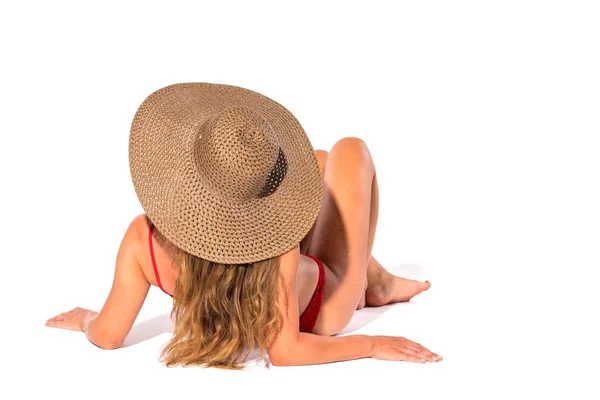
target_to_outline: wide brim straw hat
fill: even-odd
[[[155,91],[146,98],[136,112],[131,127],[129,143],[130,171],[135,191],[148,218],[170,242],[189,253],[210,261],[231,264],[244,264],[279,256],[294,247],[305,237],[317,218],[323,200],[323,182],[312,144],[298,120],[281,104],[257,92],[233,85],[199,82],[174,84]]]

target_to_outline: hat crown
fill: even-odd
[[[202,82],[189,82],[170,85],[151,93],[139,107],[132,122],[129,143],[130,172],[136,193],[147,216],[166,239],[184,251],[210,261],[231,264],[249,263],[278,256],[297,245],[313,226],[322,205],[324,188],[319,164],[308,136],[294,115],[279,103],[257,92],[231,85]]]
[[[239,105],[234,105],[214,114],[201,124],[195,134],[192,153],[201,183],[216,196],[228,201],[244,201],[272,194],[282,181],[287,169],[287,164],[273,128],[265,118],[251,108]]]

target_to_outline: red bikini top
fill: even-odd
[[[149,245],[153,268],[155,275],[158,287],[165,293],[172,297],[174,296],[170,294],[171,293],[166,292],[162,286],[161,283],[156,263],[153,249],[152,236],[152,232],[154,227],[153,224],[150,224],[149,235]]]

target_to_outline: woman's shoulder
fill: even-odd
[[[294,276],[297,272],[300,258],[300,249],[298,245],[286,252],[280,255],[279,260],[279,264],[280,272],[284,277],[288,276],[290,277]]]
[[[122,245],[128,247],[135,252],[138,261],[144,261],[150,256],[149,249],[150,227],[152,224],[145,213],[143,213],[136,216],[131,220],[123,238]],[[159,233],[156,229],[153,229],[152,236],[156,242],[155,246],[160,246]]]
[[[142,270],[143,274],[150,283],[155,284],[154,274],[152,264],[150,245],[149,241],[150,237],[150,227],[152,224],[146,214],[139,214],[132,219],[124,236],[122,246],[128,246],[135,257]],[[162,255],[161,247],[157,238],[158,231],[154,228],[151,235],[154,240],[154,252],[157,258],[157,262],[161,265],[165,261],[161,259]]]
[[[121,247],[128,249],[128,253],[135,254],[137,259],[144,250],[144,244],[148,242],[149,223],[150,223],[145,214],[141,214],[134,217],[130,222],[122,238]]]
[[[133,218],[129,225],[128,231],[130,231],[131,238],[136,240],[141,244],[148,243],[149,239],[150,231],[150,226],[153,225],[148,216],[144,213],[142,213]],[[162,247],[168,242],[159,231],[155,226],[152,231],[152,236],[157,243]]]
[[[135,240],[139,243],[143,243],[144,237],[147,241],[148,238],[149,230],[151,222],[150,221],[145,213],[143,213],[136,216],[130,221],[126,234],[126,236],[129,236],[131,240]]]

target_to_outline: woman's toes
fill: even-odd
[[[409,284],[410,285],[412,286],[412,290],[406,290],[407,293],[410,297],[411,298],[416,296],[424,291],[428,290],[430,288],[431,284],[427,281],[426,282],[414,281],[411,280]]]
[[[424,282],[417,281],[404,278],[400,277],[395,277],[394,291],[394,295],[392,300],[398,302],[406,302],[424,291],[429,289],[431,285],[428,281]]]
[[[408,279],[389,274],[386,279],[382,279],[382,281],[370,284],[366,291],[365,295],[366,305],[371,306],[380,306],[397,302],[406,302],[424,291],[428,290],[431,286],[429,281],[422,282]]]
[[[429,289],[431,287],[431,283],[428,281],[424,281],[426,282],[419,282],[420,289],[419,292],[420,293],[424,291]]]

